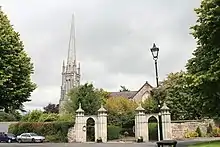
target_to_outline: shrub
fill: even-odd
[[[148,126],[149,140],[158,140],[158,124],[156,123],[149,123]]]
[[[200,127],[197,127],[196,131],[194,132],[198,133],[198,137],[202,137],[202,133]]]
[[[189,131],[187,130],[184,135],[185,138],[193,138],[198,137],[198,133],[194,131]]]
[[[207,128],[207,134],[211,134],[213,130],[213,128],[211,124],[209,124],[209,126]]]
[[[119,139],[120,137],[120,133],[122,129],[122,128],[118,126],[110,125],[109,127],[108,125],[107,132],[107,136],[108,140],[110,140]]]
[[[54,142],[55,143],[60,141],[58,140],[60,140],[58,135],[47,135],[46,137],[45,135],[46,141],[50,142]]]
[[[34,123],[26,122],[19,122],[21,123],[11,124],[9,127],[9,132],[14,134],[16,135],[20,135],[21,133],[30,132],[34,132],[40,135],[42,135],[46,137],[46,140],[53,142],[67,142],[67,137],[68,129],[74,125],[72,122],[32,122]]]
[[[34,110],[30,112],[25,115],[21,118],[21,121],[26,122],[38,122],[40,117],[41,117],[41,115],[45,114],[40,110]]]
[[[0,122],[12,121],[16,121],[16,119],[13,114],[11,114],[4,112],[0,112]]]
[[[48,113],[44,113],[39,117],[38,122],[50,122],[57,121],[59,117],[59,115],[55,113],[50,113],[46,114]]]
[[[58,121],[72,121],[70,122],[75,121],[75,118],[73,114],[61,114],[63,115],[59,115]]]
[[[220,128],[216,128],[218,127],[214,128],[211,134],[211,136],[216,137],[220,137]]]
[[[74,115],[70,114],[62,114],[62,115],[54,113],[44,113],[43,111],[39,110],[34,110],[30,112],[23,116],[21,119],[22,122],[48,122],[61,121],[70,122],[74,121]]]

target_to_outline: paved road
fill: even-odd
[[[0,147],[155,147],[155,144],[153,143],[71,143],[67,144],[63,143],[31,143],[33,144],[25,143],[20,144],[16,143],[12,143],[10,144],[4,143],[0,143]]]
[[[67,144],[63,143],[31,143],[33,144],[27,143],[21,143],[23,144],[13,143],[9,144],[5,143],[0,143],[0,147],[156,147],[156,144],[154,143],[71,143]],[[182,143],[180,143],[176,146],[179,147],[188,147]]]
[[[20,143],[22,144],[16,143],[0,143],[0,147],[156,147],[156,143],[153,143],[149,142],[147,143]],[[195,142],[200,142],[216,140],[220,140],[220,138],[203,138],[201,139],[197,139],[186,141],[178,141],[177,147],[186,147],[190,144],[197,143]]]

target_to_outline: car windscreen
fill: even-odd
[[[30,133],[31,136],[38,136],[38,135],[34,133]]]
[[[8,133],[7,136],[15,137],[15,135],[11,133]]]

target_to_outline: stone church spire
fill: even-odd
[[[59,104],[60,113],[61,113],[65,110],[64,106],[66,101],[68,100],[68,96],[67,95],[71,89],[80,85],[80,63],[78,67],[77,68],[76,50],[76,38],[75,21],[75,17],[73,13],[72,18],[72,19],[70,31],[70,35],[68,49],[67,63],[66,66],[64,61],[63,60],[62,73],[62,79],[61,92]]]
[[[75,20],[74,16],[75,17],[73,13],[72,18],[70,33],[70,36],[68,50],[67,64],[71,64],[71,62],[74,62],[76,65],[76,42],[75,44],[76,38],[75,26],[75,22],[74,18]]]

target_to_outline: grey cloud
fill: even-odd
[[[193,9],[199,6],[201,0],[168,0],[170,1],[158,0],[147,1],[145,0],[110,0],[106,1],[100,0],[67,0],[63,1],[59,0],[55,1],[49,0],[45,1],[41,0],[36,1],[32,0],[23,0],[19,1],[13,0],[1,0],[3,9],[8,15],[16,30],[20,32],[25,48],[33,60],[35,67],[35,73],[33,76],[34,81],[38,84],[40,90],[36,91],[32,96],[33,102],[26,104],[31,107],[40,106],[50,101],[57,102],[59,97],[59,89],[61,81],[61,72],[62,60],[66,59],[68,46],[71,17],[72,13],[75,12],[76,24],[76,36],[77,56],[78,60],[82,62],[82,82],[93,81],[96,86],[104,88],[108,90],[114,90],[121,87],[118,86],[127,84],[130,87],[137,88],[146,81],[150,81],[150,83],[155,83],[155,75],[154,66],[151,54],[149,50],[154,42],[160,47],[159,60],[159,71],[160,79],[162,79],[169,73],[183,69],[186,62],[195,47],[195,41],[189,34],[189,27],[195,23],[196,17]],[[40,97],[45,98],[45,101],[39,102],[35,101]]]

